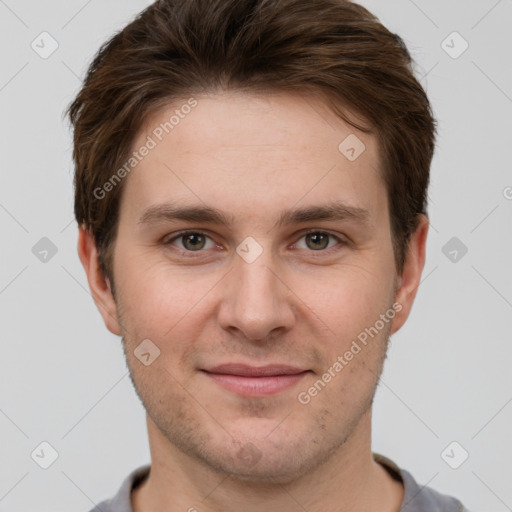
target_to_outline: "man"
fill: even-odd
[[[425,93],[411,72],[411,59],[402,41],[361,6],[341,0],[167,0],[155,2],[101,48],[69,113],[74,127],[75,212],[79,227],[79,253],[95,301],[109,331],[121,336],[132,380],[146,411],[152,464],[130,473],[116,497],[95,507],[105,512],[214,511],[380,511],[464,511],[459,501],[418,485],[409,473],[371,451],[371,407],[390,337],[407,321],[424,267],[427,231],[426,196],[436,127]]]

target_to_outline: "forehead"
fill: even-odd
[[[319,98],[297,94],[277,94],[259,95],[234,92],[197,96],[174,101],[151,116],[139,132],[132,149],[144,155],[130,173],[123,196],[123,202],[130,201],[130,210],[139,213],[150,205],[178,200],[191,204],[201,203],[251,214],[279,216],[279,212],[298,204],[302,206],[339,202],[378,214],[387,204],[376,137],[359,131],[342,120]],[[141,151],[144,146],[150,147],[150,151]]]

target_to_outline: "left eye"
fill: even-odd
[[[303,249],[308,249],[316,251],[323,250],[330,248],[335,245],[336,245],[341,241],[336,237],[328,233],[322,232],[310,232],[303,236],[295,245],[296,248]]]
[[[178,247],[187,251],[197,252],[203,249],[210,249],[215,247],[215,243],[206,235],[202,233],[198,232],[186,232],[188,233],[183,233],[173,238],[166,243],[171,244],[175,245],[179,243]]]

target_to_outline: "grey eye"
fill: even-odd
[[[200,234],[194,234],[188,234],[181,236],[181,240],[184,247],[188,250],[193,251],[203,249],[206,243],[206,237]]]
[[[318,250],[325,249],[329,244],[329,235],[322,233],[313,233],[306,235],[306,244],[310,249],[314,250]]]
[[[296,248],[303,249],[307,249],[315,251],[321,251],[332,247],[341,242],[335,235],[320,231],[308,233],[302,237],[296,245]]]

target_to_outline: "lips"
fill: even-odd
[[[241,364],[228,363],[203,370],[207,377],[223,388],[242,396],[265,396],[275,394],[290,388],[299,382],[309,371],[304,369],[288,365],[274,364],[258,367]]]
[[[286,365],[281,365],[277,364],[258,367],[250,366],[242,364],[224,364],[222,365],[216,366],[206,371],[210,373],[240,376],[247,377],[261,377],[287,375],[295,375],[306,371],[303,369]]]

